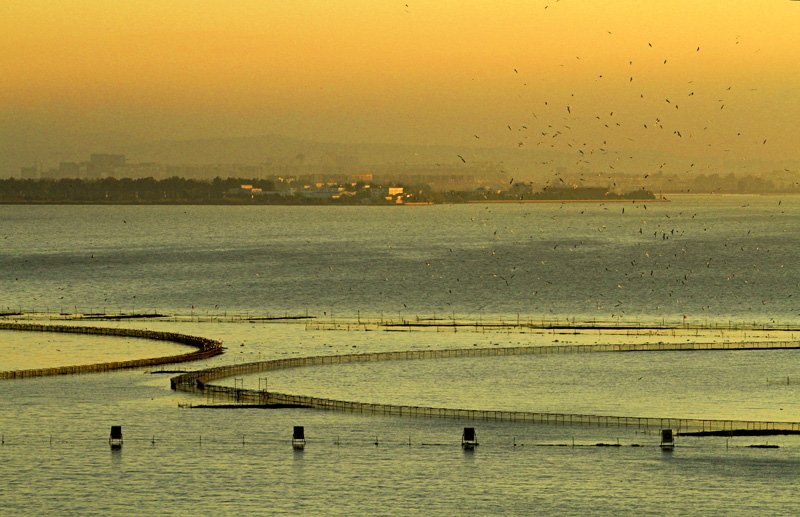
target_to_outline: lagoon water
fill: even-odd
[[[0,206],[0,305],[5,312],[70,313],[157,312],[179,317],[160,320],[92,323],[165,329],[222,339],[228,350],[220,357],[176,368],[194,368],[271,358],[370,351],[642,340],[733,339],[718,335],[639,336],[475,331],[331,331],[303,323],[189,321],[193,317],[310,315],[316,323],[346,320],[439,318],[471,321],[564,319],[671,323],[740,322],[798,325],[800,197],[679,196],[666,203],[479,204],[410,207]],[[204,402],[201,397],[171,392],[167,375],[137,370],[100,374],[1,381],[0,513],[9,514],[380,514],[696,514],[796,514],[800,506],[800,440],[794,437],[682,438],[671,455],[659,451],[657,430],[567,427],[501,422],[406,419],[309,410],[187,409],[178,404]],[[597,354],[394,362],[289,370],[224,382],[255,388],[266,381],[273,390],[355,400],[418,405],[644,416],[800,421],[800,384],[768,384],[770,378],[800,379],[797,351]],[[121,357],[173,354],[176,348],[157,343],[0,331],[2,370],[103,361],[117,348]],[[473,452],[460,450],[462,427],[476,426],[481,445]],[[304,424],[309,443],[303,452],[291,450],[291,426]],[[106,441],[112,424],[122,425],[126,444],[112,452]],[[767,441],[778,449],[749,448]],[[592,447],[619,441],[621,447]],[[775,339],[766,333],[750,339]]]

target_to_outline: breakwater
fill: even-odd
[[[208,399],[245,404],[290,404],[322,409],[345,411],[371,415],[386,415],[410,417],[508,421],[546,424],[636,428],[645,431],[669,428],[680,432],[701,431],[764,430],[800,431],[800,422],[670,418],[516,411],[481,410],[370,403],[331,399],[209,384],[216,379],[282,369],[361,362],[503,356],[540,354],[731,350],[799,349],[800,341],[776,341],[771,342],[652,343],[634,344],[602,344],[455,349],[383,352],[280,359],[217,367],[176,376],[171,379],[172,390],[205,394]]]
[[[203,359],[222,353],[222,345],[219,341],[201,337],[183,334],[150,330],[69,325],[53,325],[30,323],[0,322],[0,330],[47,332],[100,335],[130,337],[171,342],[194,347],[196,351],[176,355],[92,364],[33,369],[5,371],[0,372],[0,379],[8,379],[84,373],[103,372],[112,370],[153,366],[157,365]]]

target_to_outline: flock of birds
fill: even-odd
[[[485,207],[483,217],[470,217],[470,223],[485,233],[487,245],[479,252],[447,245],[440,258],[424,260],[430,283],[439,281],[448,296],[477,295],[465,288],[465,281],[490,291],[491,296],[479,297],[483,306],[510,289],[509,297],[527,301],[533,309],[560,311],[558,290],[588,276],[605,277],[610,289],[584,294],[596,309],[609,309],[620,315],[630,311],[675,309],[693,297],[704,300],[703,311],[723,310],[719,305],[739,298],[741,289],[747,289],[764,266],[783,269],[785,264],[774,265],[769,246],[748,231],[717,227],[715,222],[694,211],[672,213],[666,203],[649,212],[646,202],[624,206],[605,204],[578,209],[575,205],[527,212],[522,226],[508,226],[507,215],[495,215],[490,207]],[[594,78],[592,95],[576,93],[584,88],[543,98],[541,86],[548,78],[537,77],[538,71],[526,72],[523,62],[509,72],[519,79],[518,91],[528,99],[528,121],[504,124],[516,147],[541,150],[537,168],[551,176],[545,184],[564,184],[567,169],[578,169],[581,184],[598,183],[633,164],[641,165],[632,149],[654,145],[677,149],[687,156],[697,152],[722,156],[734,149],[768,145],[770,140],[735,123],[742,110],[736,103],[758,94],[758,84],[717,86],[716,78],[679,81],[682,66],[709,62],[699,44],[670,56],[649,40],[636,50],[637,60],[620,58],[615,69]],[[681,163],[655,162],[640,173],[645,180],[655,172],[699,173],[693,158]],[[574,62],[561,65],[567,73],[583,74],[586,61],[576,54]],[[742,268],[735,254],[746,254],[753,267]],[[747,52],[737,36],[728,51]],[[584,237],[573,243],[565,242],[564,235],[576,232]],[[662,86],[655,85],[652,75],[673,77]],[[466,270],[473,267],[485,273],[468,280]],[[764,292],[760,304],[767,305],[775,293]],[[470,163],[466,152],[455,155],[462,164]],[[715,170],[722,165],[711,162],[702,165],[705,170]],[[406,279],[385,278],[385,282],[402,285]],[[626,291],[639,291],[647,300],[631,297]],[[596,97],[614,99],[604,106]],[[481,139],[481,131],[472,131],[472,138]],[[529,225],[537,225],[539,230],[529,230]],[[719,232],[731,233],[722,239]]]
[[[555,306],[553,284],[595,274],[616,278],[615,287],[621,291],[632,282],[650,282],[647,293],[660,304],[698,296],[707,300],[703,310],[715,310],[724,299],[739,299],[737,290],[749,287],[748,277],[761,271],[760,261],[782,269],[786,266],[765,258],[771,249],[749,232],[717,241],[712,234],[720,230],[697,213],[672,213],[661,205],[655,217],[646,215],[646,203],[635,203],[613,215],[611,205],[595,205],[589,209],[566,209],[564,216],[550,215],[548,225],[531,234],[519,228],[492,226],[500,221],[487,206],[484,218],[471,217],[470,222],[492,231],[486,236],[495,242],[484,250],[485,271],[496,270],[478,279],[485,288],[493,278],[498,289],[517,289],[516,298],[528,291],[533,302]],[[518,89],[531,92],[527,122],[505,124],[517,148],[540,148],[542,159],[536,163],[539,172],[546,171],[550,177],[544,185],[563,183],[567,168],[578,169],[580,183],[588,184],[612,177],[617,168],[630,170],[636,158],[633,148],[654,145],[680,150],[684,156],[706,153],[721,157],[735,149],[753,150],[755,145],[768,146],[769,139],[744,128],[746,122],[739,116],[749,108],[736,104],[759,91],[758,84],[716,86],[716,78],[678,81],[682,71],[659,73],[670,78],[663,86],[653,86],[653,69],[679,67],[691,60],[688,49],[680,49],[674,59],[649,41],[635,53],[645,61],[640,68],[635,60],[620,58],[616,69],[595,77],[592,95],[569,92],[545,99],[531,81],[547,82],[535,72],[524,74],[523,64],[512,69],[513,76],[522,78]],[[459,260],[472,264],[476,257],[449,257],[425,261],[425,268],[443,268],[430,276],[431,280],[443,279],[449,295],[462,279],[457,274]],[[604,237],[590,236],[589,225],[583,229],[584,239],[570,245],[563,240],[559,225],[570,225],[572,230],[585,224],[577,220],[589,210],[593,221],[606,210],[596,231]],[[643,309],[607,291],[586,293],[587,300],[595,299],[597,310],[609,305],[618,313]],[[644,180],[656,172],[699,173],[692,158],[678,164],[659,160],[640,173]],[[752,267],[735,269],[732,253],[754,254]],[[599,249],[604,246],[621,246],[625,260],[614,263],[614,254]],[[699,44],[690,49],[697,57],[692,67],[707,61]],[[580,76],[581,56],[577,55],[574,63],[560,65]],[[604,95],[614,100],[603,110],[595,97]],[[704,170],[720,170],[720,161],[704,163]],[[527,212],[524,216],[541,223],[542,213]],[[618,220],[618,216],[636,217],[639,224]],[[738,37],[729,44],[745,53]],[[462,164],[468,164],[466,153],[455,155]],[[760,304],[767,305],[772,294],[765,292]],[[721,249],[708,249],[708,245],[721,241]],[[704,289],[689,285],[697,278]],[[570,278],[546,277],[557,272]],[[637,71],[646,75],[643,81],[637,80]],[[624,62],[627,69],[622,79],[620,71]],[[481,138],[480,131],[471,133],[476,140]],[[511,243],[499,242],[506,236]],[[450,246],[446,255],[455,253]]]
[[[624,292],[634,285],[658,304],[675,303],[687,297],[702,297],[709,312],[719,308],[715,304],[740,297],[737,290],[748,288],[752,278],[767,267],[784,269],[788,261],[766,258],[772,249],[743,227],[738,234],[725,227],[726,237],[720,237],[715,222],[696,212],[671,212],[667,203],[649,211],[646,202],[623,205],[595,204],[587,208],[561,205],[524,213],[521,220],[494,214],[491,207],[484,207],[482,216],[470,216],[469,225],[482,236],[486,246],[479,250],[462,248],[454,242],[442,247],[442,256],[423,259],[424,272],[407,273],[424,276],[446,296],[475,296],[481,308],[507,290],[515,291],[511,297],[529,304],[526,310],[566,310],[559,305],[558,284],[573,283],[587,275],[604,276],[610,289],[585,293],[585,300],[599,309],[611,309],[617,314],[645,309],[660,310],[663,306],[640,307]],[[679,60],[661,52],[653,42],[640,43],[649,54],[641,70],[633,59],[619,58],[626,69],[623,79],[618,70],[596,76],[592,87],[616,99],[615,103],[599,110],[597,100],[566,92],[553,99],[542,98],[524,77],[536,76],[521,64],[509,71],[510,76],[519,78],[519,91],[530,91],[529,120],[504,125],[517,147],[537,147],[571,156],[571,166],[583,171],[580,179],[589,182],[617,167],[619,162],[636,158],[627,151],[640,138],[643,147],[654,132],[657,139],[670,139],[676,147],[686,140],[698,140],[705,148],[746,138],[749,144],[768,145],[768,140],[726,123],[729,119],[716,115],[730,110],[742,93],[758,92],[757,88],[729,85],[717,90],[692,81],[654,91],[637,78],[637,70],[647,73],[656,66],[669,67],[687,58],[687,49],[682,49]],[[539,165],[550,170],[553,182],[564,183],[560,165],[544,151]],[[405,273],[383,277],[388,290],[404,285]],[[752,265],[743,269],[732,253],[746,254]],[[662,162],[653,166],[649,173],[680,166]],[[578,72],[584,61],[577,55],[574,63],[564,68]],[[711,130],[726,135],[727,141],[701,135]],[[690,161],[680,167],[685,171],[694,171],[695,163]],[[699,57],[704,50],[697,44],[690,49]],[[704,291],[690,285],[696,280],[710,290]],[[336,264],[326,264],[329,273],[338,274]],[[771,295],[765,292],[760,304],[768,305]],[[463,153],[455,156],[464,164],[469,162]],[[718,242],[721,249],[709,249],[710,242]],[[469,131],[476,140],[481,138],[480,131]],[[575,242],[567,242],[564,235],[574,235]],[[479,296],[487,288],[492,296]]]
[[[419,306],[440,305],[442,312],[471,310],[508,312],[511,306],[523,314],[595,314],[615,317],[684,314],[688,312],[694,316],[738,313],[766,313],[771,310],[797,312],[787,304],[800,283],[792,278],[791,241],[785,239],[794,219],[780,220],[783,208],[778,202],[769,211],[747,205],[730,209],[722,215],[660,203],[654,206],[638,203],[550,204],[508,210],[517,205],[474,206],[468,221],[457,223],[452,236],[429,227],[426,231],[449,240],[426,248],[429,254],[416,265],[404,257],[409,243],[386,244],[386,253],[392,255],[401,248],[395,258],[381,259],[397,264],[396,273],[381,276],[380,285],[368,281],[354,289],[354,295],[379,296],[397,300],[404,310],[421,312]],[[736,223],[749,212],[756,217],[748,227]],[[350,275],[335,267],[337,277]],[[402,293],[415,293],[413,298],[403,298]],[[470,235],[460,243],[455,236]]]
[[[743,153],[756,154],[756,146],[769,146],[769,139],[748,125],[746,114],[759,94],[758,77],[740,83],[718,86],[717,78],[710,74],[683,81],[688,70],[709,67],[715,58],[705,56],[701,45],[676,50],[674,58],[651,41],[641,41],[641,49],[629,49],[637,58],[620,57],[607,72],[598,74],[589,85],[580,83],[587,74],[586,61],[576,54],[574,63],[564,62],[561,83],[551,82],[534,58],[511,69],[510,73],[519,78],[518,89],[527,120],[503,124],[513,138],[507,141],[517,147],[531,149],[532,155],[541,157],[525,173],[546,174],[558,182],[565,169],[579,170],[581,183],[598,183],[622,171],[636,171],[645,179],[655,172],[669,172],[675,174],[719,171],[726,157],[742,158]],[[759,52],[741,44],[738,36],[730,45],[729,52]],[[716,162],[704,159],[702,165],[693,158],[676,158],[687,156],[713,156]],[[455,156],[463,164],[470,162],[467,152]],[[564,84],[574,84],[573,91],[557,91]],[[481,131],[471,131],[475,139],[481,139]],[[642,149],[656,149],[654,154],[642,153]],[[495,136],[498,128],[486,128]],[[564,80],[564,76],[574,76],[575,81]],[[671,70],[657,71],[658,66]],[[607,37],[615,37],[610,30]]]

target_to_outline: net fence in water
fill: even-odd
[[[206,338],[184,334],[141,329],[115,328],[72,325],[53,325],[45,324],[0,322],[0,330],[47,332],[101,335],[130,337],[173,342],[197,348],[197,351],[176,355],[83,365],[75,365],[47,368],[0,371],[0,379],[8,379],[57,375],[103,372],[111,370],[152,366],[173,363],[199,360],[219,354],[223,351],[221,342]]]
[[[222,400],[245,404],[282,404],[376,415],[541,423],[560,425],[631,427],[644,430],[670,428],[678,431],[775,430],[800,431],[800,422],[662,418],[538,412],[461,409],[366,403],[212,385],[209,381],[227,377],[281,369],[311,366],[379,361],[571,353],[687,351],[694,350],[755,350],[800,348],[800,343],[793,341],[743,342],[603,344],[505,347],[381,352],[282,359],[224,366],[184,374],[171,379],[172,388],[179,391],[204,393],[210,400]],[[16,330],[111,335],[170,341],[195,347],[198,351],[180,355],[96,364],[0,372],[1,379],[109,371],[114,369],[144,367],[175,362],[202,359],[222,352],[221,342],[210,339],[177,333],[135,329],[0,322],[0,330]],[[792,378],[783,378],[774,383],[793,384]]]
[[[180,391],[202,393],[211,401],[221,401],[252,405],[267,405],[276,404],[352,412],[362,414],[430,418],[506,421],[564,425],[634,428],[644,430],[670,428],[679,432],[745,430],[800,431],[800,422],[785,422],[763,421],[643,417],[541,412],[482,410],[368,403],[323,398],[215,385],[209,382],[223,378],[289,368],[338,364],[400,360],[503,356],[537,354],[591,353],[608,352],[648,352],[667,351],[797,349],[800,343],[792,341],[767,342],[606,344],[455,349],[382,352],[280,359],[225,366],[184,374],[171,379],[172,388]]]

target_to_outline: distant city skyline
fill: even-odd
[[[760,171],[719,167],[714,169],[697,167],[693,174],[673,174],[660,169],[650,170],[598,172],[550,163],[548,172],[519,174],[510,172],[503,162],[413,163],[400,162],[383,164],[360,163],[354,156],[339,156],[332,150],[310,159],[304,154],[298,154],[291,160],[258,163],[179,164],[129,161],[126,156],[98,153],[92,154],[88,161],[62,162],[53,168],[23,167],[15,177],[25,181],[17,183],[0,179],[0,202],[16,200],[13,189],[24,183],[31,192],[50,200],[48,192],[57,184],[71,189],[74,184],[111,186],[118,181],[131,186],[130,180],[147,180],[147,185],[160,181],[168,181],[170,191],[186,187],[186,180],[210,183],[225,182],[226,188],[231,188],[232,180],[238,194],[247,182],[259,182],[259,196],[268,194],[274,190],[285,192],[299,188],[326,191],[332,186],[367,188],[390,184],[412,186],[442,193],[476,191],[522,195],[521,200],[539,190],[598,189],[613,196],[646,190],[657,194],[698,193],[730,194],[735,193],[782,194],[800,194],[800,168],[767,169],[765,163]],[[265,191],[264,184],[270,185]]]

